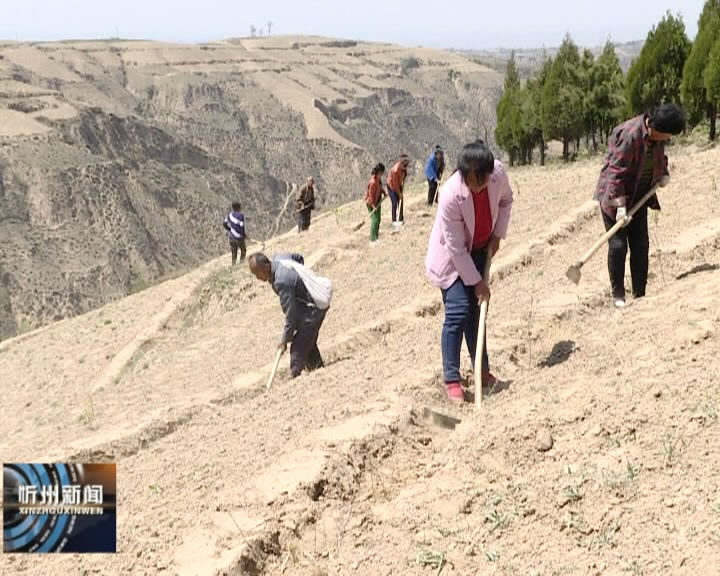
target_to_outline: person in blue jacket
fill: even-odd
[[[438,144],[430,155],[425,166],[425,174],[428,181],[428,197],[427,204],[430,206],[437,202],[437,189],[445,166],[443,150]]]
[[[223,225],[227,233],[231,250],[232,266],[236,264],[238,252],[240,249],[241,256],[241,260],[244,260],[246,253],[246,241],[247,235],[245,227],[245,221],[240,202],[233,202],[229,213],[224,220]]]

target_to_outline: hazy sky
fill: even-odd
[[[558,45],[567,31],[581,45],[600,45],[609,37],[618,42],[643,39],[652,25],[658,21],[666,10],[683,15],[689,37],[694,37],[703,0],[500,0],[491,2],[479,0],[156,0],[0,0],[0,39],[17,40],[49,40],[111,37],[140,38],[180,42],[198,42],[249,34],[250,24],[265,27],[269,20],[273,22],[273,34],[309,34],[445,48],[537,47]]]

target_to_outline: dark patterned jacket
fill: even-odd
[[[593,198],[599,202],[603,211],[609,216],[614,218],[619,198],[624,197],[628,210],[647,190],[638,190],[644,164],[648,138],[648,130],[646,124],[647,115],[641,115],[630,119],[615,128],[609,139],[607,159],[602,169]],[[653,154],[653,174],[650,187],[657,183],[663,176],[668,174],[664,142],[655,142]],[[657,197],[653,196],[648,202],[649,208],[660,209]]]

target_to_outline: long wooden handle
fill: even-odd
[[[353,226],[353,231],[357,231],[361,229],[361,228],[365,226],[366,221],[370,220],[372,217],[377,211],[381,205],[382,201],[382,198],[381,198],[375,208],[370,212],[368,214],[366,218],[357,224]]]
[[[271,386],[279,366],[280,361],[283,351],[281,348],[278,348],[275,359],[273,367],[266,386],[266,389],[269,390]]]
[[[378,202],[374,209],[369,213],[367,218],[370,219],[376,212],[381,205],[382,201],[383,201],[382,196],[378,201]]]
[[[649,190],[628,212],[626,218],[618,221],[600,238],[593,245],[583,256],[578,263],[581,266],[585,264],[590,257],[625,225],[628,219],[634,215],[657,191],[657,185]]]
[[[486,329],[486,320],[488,305],[487,300],[483,300],[480,307],[480,313],[478,334],[477,338],[474,370],[475,396],[475,400],[476,408],[480,409],[482,402],[482,361]],[[489,279],[491,260],[492,258],[490,249],[488,249],[483,275],[483,279],[489,287]]]

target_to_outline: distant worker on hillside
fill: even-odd
[[[407,154],[402,154],[399,160],[393,166],[387,178],[387,187],[392,205],[392,223],[393,227],[397,228],[404,225],[403,208],[403,199],[404,185],[407,174],[407,170],[409,163],[409,158]]]
[[[463,335],[474,367],[480,316],[478,300],[490,299],[488,279],[483,277],[487,254],[494,256],[507,232],[511,216],[513,193],[503,165],[494,156],[484,141],[479,140],[465,146],[459,156],[456,169],[441,189],[438,210],[431,233],[426,261],[426,273],[429,280],[441,290],[445,311],[441,342],[444,380],[450,401],[462,403],[464,399],[460,371],[460,359]],[[483,386],[493,386],[497,381],[490,371],[486,345],[484,348],[481,377]]]
[[[441,180],[445,165],[444,158],[444,153],[441,147],[438,144],[430,155],[426,163],[425,170],[425,174],[428,181],[428,206],[431,206],[437,202],[437,190],[439,183]]]
[[[663,188],[669,182],[668,161],[665,151],[665,144],[673,136],[683,132],[685,125],[685,115],[683,110],[675,104],[666,104],[655,108],[648,113],[634,117],[614,128],[610,138],[607,159],[602,169],[593,198],[600,202],[602,218],[607,231],[617,222],[626,217],[628,211],[656,184]],[[629,244],[633,297],[638,298],[645,296],[648,273],[649,260],[648,209],[659,210],[660,206],[657,196],[653,195],[644,207],[639,209],[626,224],[608,242],[608,268],[615,307],[621,308],[625,306],[625,262]]]
[[[298,232],[300,233],[309,229],[311,220],[311,212],[315,206],[315,198],[314,177],[308,177],[306,183],[298,191],[296,195],[296,208],[298,227]]]
[[[325,366],[317,345],[319,332],[329,307],[332,296],[332,284],[328,279],[315,275],[312,270],[304,266],[304,257],[296,253],[285,253],[273,255],[272,262],[264,253],[255,253],[249,257],[249,269],[259,280],[269,282],[274,292],[279,296],[281,307],[285,315],[284,329],[278,345],[279,349],[285,351],[290,342],[290,369],[292,378],[299,376],[304,369],[312,371]]]
[[[366,205],[370,214],[370,241],[371,245],[375,245],[378,241],[379,237],[379,229],[381,221],[381,205],[383,198],[388,195],[383,188],[382,180],[385,170],[384,164],[379,163],[372,169],[371,177],[369,181],[365,198]]]
[[[236,263],[238,250],[239,248],[241,253],[240,259],[243,260],[246,254],[246,240],[247,236],[245,226],[244,216],[241,210],[241,202],[233,202],[229,213],[224,220],[223,225],[227,233],[231,250],[231,259],[233,267]]]

